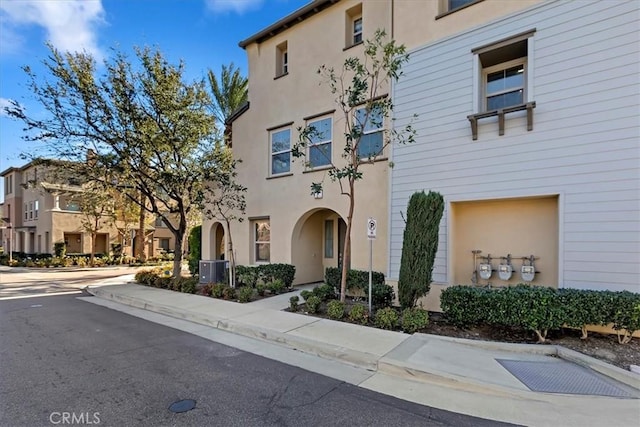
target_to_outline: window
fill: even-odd
[[[359,43],[362,42],[362,17],[357,17],[353,22],[353,43],[354,45]]]
[[[475,2],[477,0],[447,0],[448,4],[448,6],[447,10],[450,11],[460,8],[468,4]]]
[[[169,244],[170,246],[170,239],[168,238],[160,238],[159,241],[159,248],[166,252],[168,252],[170,249]]]
[[[331,143],[332,141],[332,118],[326,118],[308,123],[308,126],[311,131],[309,135],[309,145],[308,162],[310,167],[312,168],[329,165],[332,163]]]
[[[279,77],[288,74],[288,62],[289,64],[288,55],[288,45],[287,40],[276,47],[276,77]]]
[[[24,219],[27,220],[28,218],[28,204],[25,203],[24,206]]]
[[[346,10],[345,21],[345,49],[363,42],[363,27],[362,4],[360,3]]]
[[[333,240],[334,233],[333,228],[334,220],[325,220],[325,225],[324,248],[324,258],[333,258],[334,248]]]
[[[9,175],[5,177],[5,194],[11,194],[13,191],[13,175]]]
[[[253,230],[254,252],[254,261],[257,263],[266,262],[270,262],[270,223],[269,219],[263,219],[261,220],[256,220],[252,222]]]
[[[78,202],[72,201],[68,201],[66,204],[65,210],[70,211],[78,212],[80,211],[80,207]]]
[[[361,108],[356,111],[355,121],[354,126],[362,130],[363,134],[358,145],[358,154],[360,158],[367,158],[374,157],[380,154],[383,146],[383,134],[384,116],[381,108],[374,105],[367,115],[367,108]]]
[[[39,201],[35,200],[37,201],[34,201],[34,218],[36,219],[38,218],[39,206]]]
[[[33,219],[33,202],[29,202],[29,219]]]
[[[492,111],[523,104],[529,101],[528,85],[530,77],[529,60],[529,45],[534,32],[530,31],[517,36],[473,51],[477,58],[479,81],[479,102],[477,111]]]
[[[291,154],[290,134],[291,134],[290,128],[281,130],[272,131],[270,138],[271,140],[271,175],[276,175],[290,172]]]

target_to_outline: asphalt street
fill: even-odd
[[[230,347],[193,335],[77,299],[78,294],[0,299],[0,426],[44,426],[71,424],[115,426],[329,426],[337,425],[370,426],[487,426],[499,423],[419,405],[357,387],[344,382]],[[168,409],[173,403],[185,399],[195,400],[195,408],[184,413],[173,413]]]

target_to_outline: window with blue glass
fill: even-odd
[[[290,172],[291,158],[291,133],[290,129],[282,129],[271,132],[271,175],[276,175]]]
[[[330,165],[332,162],[332,118],[325,118],[320,120],[315,121],[308,123],[309,133],[309,144],[308,163],[311,168]]]
[[[356,110],[354,126],[359,129],[361,129],[362,135],[358,144],[357,150],[360,158],[371,158],[380,155],[383,147],[383,137],[384,117],[381,108],[374,106],[370,108],[363,108]]]

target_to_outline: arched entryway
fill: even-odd
[[[325,268],[330,267],[337,267],[342,264],[342,253],[346,232],[346,224],[339,214],[328,208],[318,208],[307,212],[298,220],[293,230],[291,247],[292,251],[291,257],[292,263],[296,268],[296,276],[295,283],[299,284],[323,281]]]
[[[212,224],[209,235],[209,242],[210,246],[209,251],[212,260],[221,260],[225,259],[225,232],[224,228],[222,224],[218,222]]]

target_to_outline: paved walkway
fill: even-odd
[[[368,370],[373,374],[359,385],[419,403],[492,419],[528,425],[635,426],[640,424],[640,376],[565,348],[549,345],[507,344],[459,339],[422,334],[410,335],[281,311],[288,303],[291,293],[247,304],[242,304],[126,283],[132,275],[88,287],[89,292],[98,297],[217,329],[257,339]],[[562,378],[563,372],[569,373],[569,379]]]

